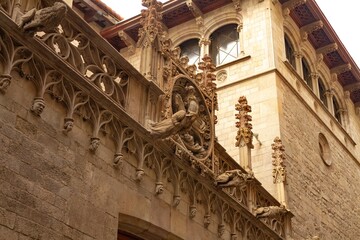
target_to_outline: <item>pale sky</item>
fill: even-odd
[[[337,34],[345,47],[356,63],[360,68],[360,42],[357,38],[359,34],[360,24],[360,0],[316,0],[317,3],[322,11]],[[141,0],[101,0],[116,11],[122,16],[126,19],[136,15],[140,13],[140,9],[143,8],[141,4]],[[166,2],[166,0],[159,0],[162,2]]]

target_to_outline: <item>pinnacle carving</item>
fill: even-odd
[[[276,137],[272,146],[273,151],[272,156],[273,160],[272,161],[272,165],[274,166],[273,171],[273,181],[274,183],[278,183],[285,182],[286,178],[285,163],[284,165],[285,156],[284,151],[285,153],[285,149],[280,138]]]
[[[149,42],[149,43],[153,43],[157,36],[158,37],[162,37],[164,33],[163,31],[162,16],[162,12],[161,14],[163,4],[162,3],[155,0],[142,0],[142,4],[143,6],[149,8],[141,10],[141,16],[140,23],[142,26],[139,30],[139,42],[143,41],[146,38]]]
[[[238,102],[235,109],[240,112],[239,113],[235,115],[238,120],[238,122],[236,122],[236,126],[238,129],[236,139],[236,146],[238,147],[242,147],[246,145],[251,148],[253,148],[252,139],[253,138],[252,125],[250,122],[252,121],[252,117],[248,113],[252,112],[251,111],[251,106],[249,105],[245,96],[241,96],[238,101]]]

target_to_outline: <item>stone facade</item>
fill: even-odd
[[[155,1],[142,1],[147,10],[141,13],[140,41],[136,42],[124,30],[116,33],[128,46],[118,52],[98,34],[103,30],[93,22],[87,23],[82,20],[87,18],[80,10],[67,8],[66,18],[53,23],[54,32],[42,29],[44,33],[27,32],[16,25],[23,13],[37,6],[35,13],[41,14],[39,6],[32,1],[24,1],[17,5],[14,1],[2,2],[0,40],[0,156],[0,240],[51,239],[128,239],[135,236],[141,239],[316,239],[354,239],[358,236],[360,193],[355,183],[360,180],[359,153],[360,128],[356,105],[334,77],[334,70],[328,67],[303,34],[315,30],[309,27],[300,29],[287,12],[304,2],[264,0],[231,1],[203,14],[191,0],[185,2],[196,18],[166,29],[161,22],[161,5]],[[334,108],[324,106],[319,97],[318,89],[311,90],[302,79],[301,61],[298,57],[295,70],[286,59],[284,44],[284,33],[290,35],[297,52],[311,60],[313,72],[320,72],[327,85],[337,97],[343,110],[341,124],[334,116]],[[196,127],[165,132],[166,137],[158,142],[151,130],[153,123],[169,120],[179,109],[172,101],[178,93],[187,112],[190,108],[185,99],[188,86],[195,88],[195,98],[199,108],[195,110],[205,131],[197,138]],[[240,47],[237,60],[213,68],[207,57],[211,34],[217,29],[228,24],[236,24]],[[188,65],[176,46],[191,38],[198,38],[201,46],[201,62],[198,69]],[[39,23],[34,17],[27,21]]]

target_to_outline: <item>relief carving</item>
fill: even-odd
[[[280,205],[282,206],[274,206],[260,207],[256,209],[254,213],[257,218],[274,218],[284,214],[288,212],[284,205]]]
[[[244,173],[240,170],[229,170],[224,173],[220,174],[215,180],[215,185],[220,188],[224,188],[235,187],[244,185],[248,182],[253,180],[254,179],[254,175],[251,173]]]
[[[59,2],[55,2],[53,6],[46,7],[39,10],[34,8],[30,10],[22,16],[19,20],[18,25],[24,32],[29,33],[33,33],[41,31],[46,32],[53,32],[63,19],[64,19],[67,12],[67,7],[65,3]]]
[[[0,93],[5,94],[9,87],[11,83],[12,77],[10,73],[14,70],[20,72],[21,66],[32,59],[33,55],[28,49],[15,43],[11,37],[5,32],[0,29]]]

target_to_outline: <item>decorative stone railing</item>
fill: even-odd
[[[189,217],[194,219],[200,206],[205,208],[204,227],[208,227],[213,216],[218,218],[218,236],[222,237],[226,228],[230,230],[232,240],[238,235],[245,236],[249,239],[285,239],[289,230],[285,223],[287,214],[259,221],[253,213],[257,207],[277,206],[281,204],[263,189],[256,179],[245,185],[221,190],[214,185],[216,176],[229,170],[237,169],[246,173],[224,150],[220,145],[215,144],[214,152],[211,156],[213,162],[212,166],[195,162],[190,152],[175,153],[174,138],[155,141],[145,127],[145,117],[150,107],[144,107],[142,112],[131,112],[128,105],[132,97],[135,98],[135,88],[147,95],[158,96],[163,93],[157,85],[147,80],[128,63],[103,39],[95,32],[72,10],[68,9],[66,17],[60,24],[55,33],[36,33],[35,35],[23,32],[5,11],[0,11],[1,28],[0,33],[0,87],[2,95],[7,93],[13,76],[19,76],[32,82],[36,89],[32,104],[29,109],[34,115],[41,116],[46,106],[44,95],[49,94],[66,108],[63,130],[68,135],[75,123],[76,114],[92,124],[92,134],[89,140],[89,151],[96,152],[101,142],[100,132],[105,131],[115,144],[113,164],[117,169],[131,157],[136,159],[135,179],[141,184],[144,174],[153,170],[156,176],[155,193],[160,195],[164,190],[164,183],[169,180],[173,186],[173,205],[178,206],[182,194],[187,194],[190,200]]]

